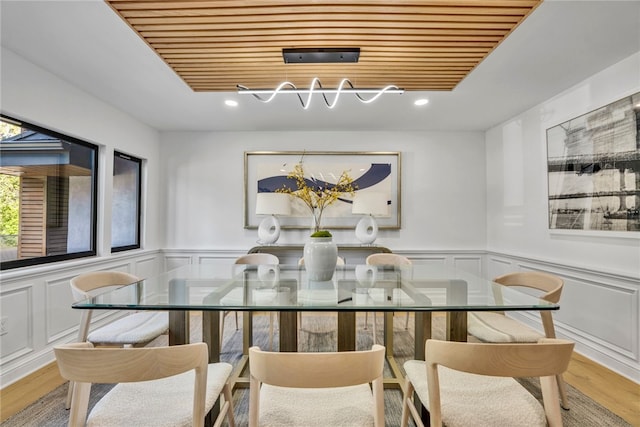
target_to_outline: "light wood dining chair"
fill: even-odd
[[[211,409],[222,392],[224,399],[215,426],[220,426],[225,416],[230,426],[234,426],[232,399],[228,379],[233,367],[227,363],[208,364],[208,348],[204,342],[179,346],[136,348],[94,348],[90,342],[63,345],[53,348],[61,375],[75,384],[68,426],[72,427],[90,425],[115,426],[175,426],[179,425],[203,426],[205,416]],[[117,384],[97,402],[87,417],[90,390],[92,383]]]
[[[254,253],[241,256],[235,259],[235,264],[240,265],[279,265],[279,258],[275,255],[267,253]],[[220,348],[222,348],[225,318],[231,311],[221,311],[220,326]],[[274,312],[269,312],[270,319],[269,332],[270,346],[271,350],[273,348],[274,322]],[[241,299],[243,298],[242,289],[238,288],[236,290],[240,291],[238,295],[230,295],[223,297],[222,302],[230,302],[229,298],[239,298],[238,305],[242,303]],[[236,330],[238,330],[238,314],[236,310],[234,313]]]
[[[78,335],[78,342],[90,342],[97,346],[138,346],[143,345],[168,332],[169,322],[167,312],[150,311],[134,312],[127,315],[102,327],[90,332],[92,310],[83,310]],[[70,286],[74,302],[82,301],[110,288],[132,284],[141,280],[136,276],[128,273],[117,271],[96,271],[80,274],[70,280]],[[70,384],[65,407],[70,408],[73,389],[72,384]]]
[[[378,266],[380,265],[407,266],[411,266],[412,262],[406,257],[398,254],[388,253],[376,253],[368,256],[365,261],[367,265],[374,265]],[[373,328],[374,342],[377,335],[376,318],[376,312],[372,313],[373,321]],[[409,314],[408,311],[405,316],[405,330],[408,330]],[[368,322],[368,312],[365,315],[365,330]]]
[[[375,344],[371,350],[364,351],[304,353],[285,352],[281,353],[261,351],[258,347],[249,348],[250,378],[249,427],[266,426],[303,426],[307,427],[322,426],[384,426],[383,368],[385,357],[385,347]]]
[[[505,426],[546,426],[553,427],[562,426],[562,421],[555,376],[565,372],[571,359],[574,343],[564,340],[543,338],[539,343],[516,343],[512,344],[474,343],[428,340],[425,345],[426,361],[411,360],[404,363],[406,375],[401,427],[407,427],[410,414],[417,427],[424,427],[420,415],[412,399],[414,391],[429,412],[431,427],[445,426],[450,427],[480,425]],[[539,377],[543,399],[543,405],[523,386],[514,379],[519,377]]]
[[[468,333],[485,342],[503,343],[520,342],[536,342],[541,338],[555,338],[556,334],[551,310],[540,310],[540,314],[544,333],[541,333],[514,319],[506,316],[503,312],[468,312]],[[553,303],[558,303],[562,292],[564,283],[562,279],[554,275],[542,272],[528,271],[511,273],[494,278],[493,281],[504,286],[514,286],[531,289],[542,293],[540,299]],[[569,407],[565,384],[562,376],[558,375],[557,380],[562,407],[568,409]],[[495,298],[501,301],[502,295],[496,292]]]

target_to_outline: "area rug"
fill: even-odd
[[[64,385],[59,387],[1,424],[4,427],[54,427],[67,425],[69,412],[63,408],[68,386]],[[571,410],[562,410],[563,425],[573,427],[631,426],[624,420],[567,384],[567,389]],[[305,313],[302,319],[299,340],[299,351],[336,351],[336,315]],[[404,315],[396,317],[394,328],[394,355],[400,366],[413,356],[413,339],[411,318],[408,330],[404,330]],[[234,364],[239,362],[242,352],[242,324],[236,331],[233,316],[227,316],[221,360]],[[390,427],[399,427],[402,408],[402,395],[400,391],[388,389],[385,392],[385,426]],[[236,423],[237,427],[246,427],[248,423],[248,389],[237,389],[234,394],[234,400]],[[269,349],[268,323],[269,315],[254,315],[254,344],[264,349]],[[357,350],[370,348],[373,343],[370,315],[368,328],[364,328],[364,315],[357,315]],[[191,341],[196,342],[201,341],[201,317],[197,314],[192,314],[191,323]],[[104,384],[97,384],[92,387],[90,406],[94,405],[112,386]],[[433,328],[433,338],[444,338],[444,317],[434,315]],[[541,400],[540,388],[537,379],[525,379],[520,382],[536,397]],[[168,339],[164,335],[151,343],[153,346],[166,345]],[[378,315],[378,341],[382,340],[382,316]],[[274,339],[276,344],[278,337],[276,328]],[[386,374],[390,375],[388,368]]]

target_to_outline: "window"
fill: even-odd
[[[141,172],[142,160],[115,151],[114,156],[112,210],[112,252],[121,251],[140,248],[140,234]]]
[[[83,141],[4,116],[0,116],[0,201],[2,205],[0,212],[0,241],[1,259],[0,266],[1,270],[96,255],[97,172],[98,147]]]

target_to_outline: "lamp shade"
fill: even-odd
[[[290,215],[291,211],[290,196],[285,193],[261,192],[257,193],[256,202],[256,215]]]
[[[388,198],[384,193],[378,192],[356,192],[352,206],[352,214],[359,214],[383,216],[388,215],[388,209],[387,202]]]

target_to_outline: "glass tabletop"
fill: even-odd
[[[540,299],[538,295],[524,292],[513,287],[506,287],[463,271],[440,268],[428,265],[394,266],[349,265],[336,267],[332,280],[324,282],[315,282],[308,279],[304,266],[292,265],[239,265],[230,263],[192,264],[112,290],[73,304],[73,308],[84,309],[187,310],[282,311],[478,311],[556,310],[559,306]]]

